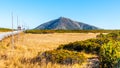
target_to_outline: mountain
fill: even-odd
[[[59,18],[54,20],[52,20],[50,21],[42,24],[35,28],[36,29],[45,29],[56,30],[60,29],[67,30],[89,30],[100,29],[94,26],[90,25],[80,22],[74,21],[68,18],[62,17]]]

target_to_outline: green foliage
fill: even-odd
[[[11,29],[5,28],[0,28],[0,32],[4,32],[11,31]]]
[[[116,33],[110,33],[106,35],[106,38],[108,38],[116,40],[118,36],[118,34]]]
[[[110,33],[109,33],[105,35],[103,34],[102,33],[96,36],[98,38],[103,38],[101,39],[105,38],[111,40],[120,40],[120,32],[118,31]]]
[[[65,50],[54,50],[50,51],[47,51],[42,54],[42,56],[47,60],[45,61],[54,63],[67,64],[76,64],[74,63],[82,64],[80,63],[84,62],[85,58],[86,57],[82,54],[78,52]]]
[[[99,38],[105,38],[105,35],[101,33],[95,37]]]
[[[120,59],[120,42],[111,41],[103,45],[102,46],[100,50],[100,54],[98,55],[100,55],[101,67],[104,68],[114,68],[115,64],[119,63],[118,62],[119,57]]]
[[[57,48],[59,50],[60,49],[64,49],[74,51],[79,51],[77,52],[81,51],[84,51],[88,53],[94,53],[98,54],[101,46],[103,44],[109,42],[109,40],[107,39],[88,39],[90,40],[80,41],[79,41],[67,44],[62,45]]]
[[[120,30],[38,30],[34,29],[32,30],[26,30],[25,33],[29,33],[38,34],[44,33],[42,34],[51,33],[108,33],[115,32],[119,32]]]

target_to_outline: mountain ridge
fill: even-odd
[[[42,24],[36,27],[35,29],[40,29],[47,30],[45,29],[56,30],[60,30],[58,29],[65,30],[92,30],[99,29],[99,28],[85,23],[75,21],[68,18],[62,17],[57,18],[59,19],[52,20]]]

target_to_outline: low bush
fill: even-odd
[[[100,34],[95,37],[97,38],[105,38],[105,35],[101,33]]]
[[[109,42],[109,40],[107,39],[88,39],[90,40],[80,41],[79,41],[67,44],[61,45],[57,48],[58,50],[63,49],[72,51],[76,51],[81,52],[79,51],[84,51],[88,53],[93,53],[98,54],[101,46],[103,44]]]
[[[37,57],[36,56],[37,59],[42,57],[43,60],[45,57],[47,64],[49,62],[63,64],[76,64],[74,63],[80,64],[86,60],[84,55],[78,52],[65,50],[54,50],[50,51],[47,51],[41,54],[39,53]],[[40,61],[39,60],[39,62],[40,62]]]
[[[114,68],[114,66],[118,63],[120,56],[120,42],[112,41],[108,42],[108,43],[101,46],[100,52],[99,57],[100,55],[101,67],[104,68]]]

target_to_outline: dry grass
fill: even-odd
[[[15,36],[15,38],[14,49],[12,46],[10,40],[11,42],[11,38],[4,39],[4,41],[0,42],[0,68],[72,68],[70,67],[75,68],[82,68],[84,67],[80,67],[78,64],[72,65],[74,66],[66,65],[68,66],[57,64],[52,64],[50,63],[47,65],[43,63],[41,67],[40,65],[36,63],[37,64],[25,63],[21,62],[22,60],[23,62],[25,58],[26,60],[34,57],[41,51],[42,52],[47,50],[51,50],[56,48],[57,47],[61,44],[65,44],[71,42],[77,41],[84,40],[91,38],[96,38],[94,37],[98,34],[88,33],[89,34],[85,33],[56,33],[54,34],[20,34],[19,36]],[[88,54],[85,56],[90,57],[94,55],[89,54],[88,56]]]
[[[53,49],[57,47],[58,47],[58,45],[62,44],[66,44],[70,42],[78,41],[85,40],[91,38],[96,38],[94,37],[98,34],[88,33],[89,34],[83,33],[56,33],[52,34],[29,34],[25,35],[25,39],[24,37],[25,42],[22,42],[26,44],[24,45],[27,45],[33,48],[34,48],[33,46],[34,44],[36,47],[35,48],[35,50],[37,46],[38,47],[37,49],[42,50],[46,49],[45,50]]]

